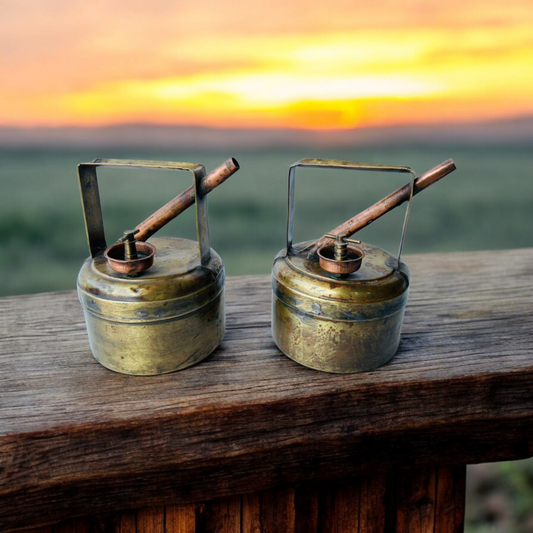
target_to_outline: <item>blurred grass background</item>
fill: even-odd
[[[459,169],[413,199],[404,253],[442,252],[466,250],[499,250],[532,246],[533,151],[526,145],[427,144],[401,145],[345,149],[313,149],[311,154],[296,148],[273,148],[226,151],[112,150],[56,149],[0,149],[0,296],[46,291],[74,289],[77,273],[88,252],[76,174],[76,164],[98,157],[126,158],[200,162],[210,171],[232,155],[239,161],[242,169],[209,196],[211,244],[222,256],[228,275],[269,274],[274,256],[284,247],[286,226],[287,174],[289,165],[303,157],[318,157],[412,166],[419,175],[451,156]],[[405,175],[309,169],[299,169],[297,173],[295,242],[316,238],[407,182]],[[470,533],[533,533],[533,460],[518,462],[470,466],[468,475],[466,531]],[[107,240],[109,244],[191,184],[189,174],[157,171],[127,171],[116,169],[98,169]],[[362,239],[387,249],[396,255],[404,211],[404,206],[374,223],[359,234]],[[196,239],[194,209],[189,209],[160,233]],[[505,261],[505,253],[498,253],[499,259]]]
[[[211,244],[222,256],[228,275],[269,273],[274,256],[284,246],[286,226],[287,171],[290,164],[304,157],[319,157],[412,166],[419,175],[451,156],[459,169],[414,198],[404,253],[499,249],[533,246],[531,229],[533,186],[529,171],[533,166],[533,152],[526,146],[405,146],[305,151],[293,148],[226,152],[178,151],[87,150],[1,150],[0,182],[2,192],[0,199],[0,296],[74,288],[77,272],[88,253],[76,173],[77,164],[98,157],[128,158],[201,162],[210,171],[230,156],[236,157],[242,169],[209,196]],[[295,242],[316,238],[408,181],[405,175],[309,169],[299,169],[297,173]],[[117,169],[98,169],[107,240],[109,244],[191,184],[189,174],[157,171],[128,171]],[[360,237],[396,254],[404,211],[404,205],[362,231]],[[160,233],[196,239],[193,208],[164,228]]]

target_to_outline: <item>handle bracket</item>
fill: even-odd
[[[109,167],[129,169],[156,169],[192,172],[194,183],[197,228],[201,262],[204,266],[210,259],[210,246],[207,203],[206,194],[202,192],[201,181],[206,173],[204,166],[195,163],[131,160],[109,159],[96,159],[90,162],[78,165],[78,173],[86,231],[90,253],[93,258],[101,254],[107,249],[96,169],[100,167]]]
[[[399,268],[400,261],[412,199],[414,194],[414,183],[416,178],[416,174],[412,168],[405,166],[385,165],[325,159],[303,159],[290,166],[288,178],[288,203],[287,236],[286,252],[288,256],[292,250],[293,238],[294,217],[295,195],[295,180],[297,167],[326,168],[356,170],[386,172],[410,173],[412,177],[410,184],[410,194],[403,225],[397,261],[397,265]]]

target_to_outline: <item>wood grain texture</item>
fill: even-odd
[[[466,466],[462,465],[455,465],[447,468],[439,467],[438,472],[438,489],[435,515],[436,529],[448,533],[462,533],[464,529],[465,503],[466,475]]]
[[[220,348],[204,362],[183,372],[146,378],[119,375],[102,368],[90,355],[82,312],[74,291],[0,299],[0,529],[59,521],[65,517],[145,506],[194,502],[271,488],[386,471],[398,467],[480,462],[523,458],[533,455],[533,249],[511,251],[412,256],[404,258],[413,275],[399,352],[389,364],[375,371],[356,375],[327,375],[298,365],[279,353],[270,336],[270,282],[267,276],[232,278],[227,283],[227,334]]]
[[[456,465],[445,467],[430,467],[414,470],[397,472],[393,479],[392,503],[388,513],[390,519],[395,521],[393,533],[462,533],[464,525],[466,470],[466,465]]]
[[[240,533],[241,529],[241,500],[240,496],[231,496],[233,497],[223,498],[208,502],[197,508],[196,521],[196,531],[199,533]]]
[[[324,511],[321,515],[319,530],[324,533],[359,533],[360,527],[359,521],[360,511],[360,479],[356,478],[349,481],[345,480],[337,484],[330,484],[326,486],[324,491],[325,495],[323,507]],[[385,513],[385,508],[382,508],[380,512]]]
[[[385,531],[387,525],[386,516],[392,514],[389,508],[391,498],[387,498],[387,490],[391,488],[387,485],[387,477],[384,473],[373,476],[362,477],[360,484],[359,524],[360,533],[381,533]]]
[[[465,465],[448,467],[430,467],[381,475],[361,477],[295,487],[285,487],[198,503],[145,509],[115,513],[101,517],[86,517],[63,522],[48,530],[32,529],[25,533],[146,533],[278,533],[462,533],[464,514]]]
[[[196,504],[183,504],[181,505],[167,506],[166,508],[165,533],[196,533]]]
[[[438,467],[429,467],[422,470],[408,471],[399,473],[396,478],[395,503],[396,526],[394,530],[395,533],[434,533],[437,492],[437,473]]]
[[[115,523],[115,528],[113,528],[113,533],[137,533],[137,513],[134,511],[124,511],[119,514]]]
[[[136,522],[137,532],[150,533],[165,533],[165,509],[161,507],[151,507],[147,508],[143,508],[137,512]]]
[[[312,532],[319,531],[319,521],[321,510],[321,505],[318,488],[316,484],[310,484],[297,487],[294,493],[294,501],[295,529],[296,533],[307,531]]]

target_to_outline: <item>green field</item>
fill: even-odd
[[[533,164],[533,152],[526,147],[490,146],[396,146],[350,150],[263,150],[221,153],[117,150],[113,151],[0,151],[0,231],[0,295],[7,295],[74,288],[76,275],[83,260],[88,254],[77,182],[76,164],[98,157],[134,158],[201,162],[209,171],[230,156],[237,157],[242,169],[209,197],[209,205],[212,247],[221,254],[229,275],[269,273],[274,255],[285,245],[287,173],[290,164],[303,157],[321,157],[412,166],[420,174],[449,157],[455,160],[458,170],[414,199],[405,248],[406,253],[464,250],[501,249],[532,246],[533,182],[530,175]],[[304,169],[297,173],[295,241],[316,238],[407,181],[404,175]],[[110,243],[189,185],[189,174],[155,171],[131,171],[102,169],[99,173],[107,239]],[[362,239],[396,253],[403,213],[403,206],[361,232]],[[164,234],[195,238],[194,213],[192,208],[163,230]]]

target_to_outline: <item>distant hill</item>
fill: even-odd
[[[128,124],[99,127],[40,127],[34,128],[0,127],[0,148],[57,148],[136,147],[168,149],[178,146],[185,148],[227,149],[236,147],[253,149],[258,148],[309,147],[341,147],[374,145],[416,143],[429,144],[448,143],[489,144],[531,144],[533,140],[533,116],[512,119],[466,124],[420,125],[362,128],[348,130],[320,131],[281,129],[226,129],[140,124]]]

